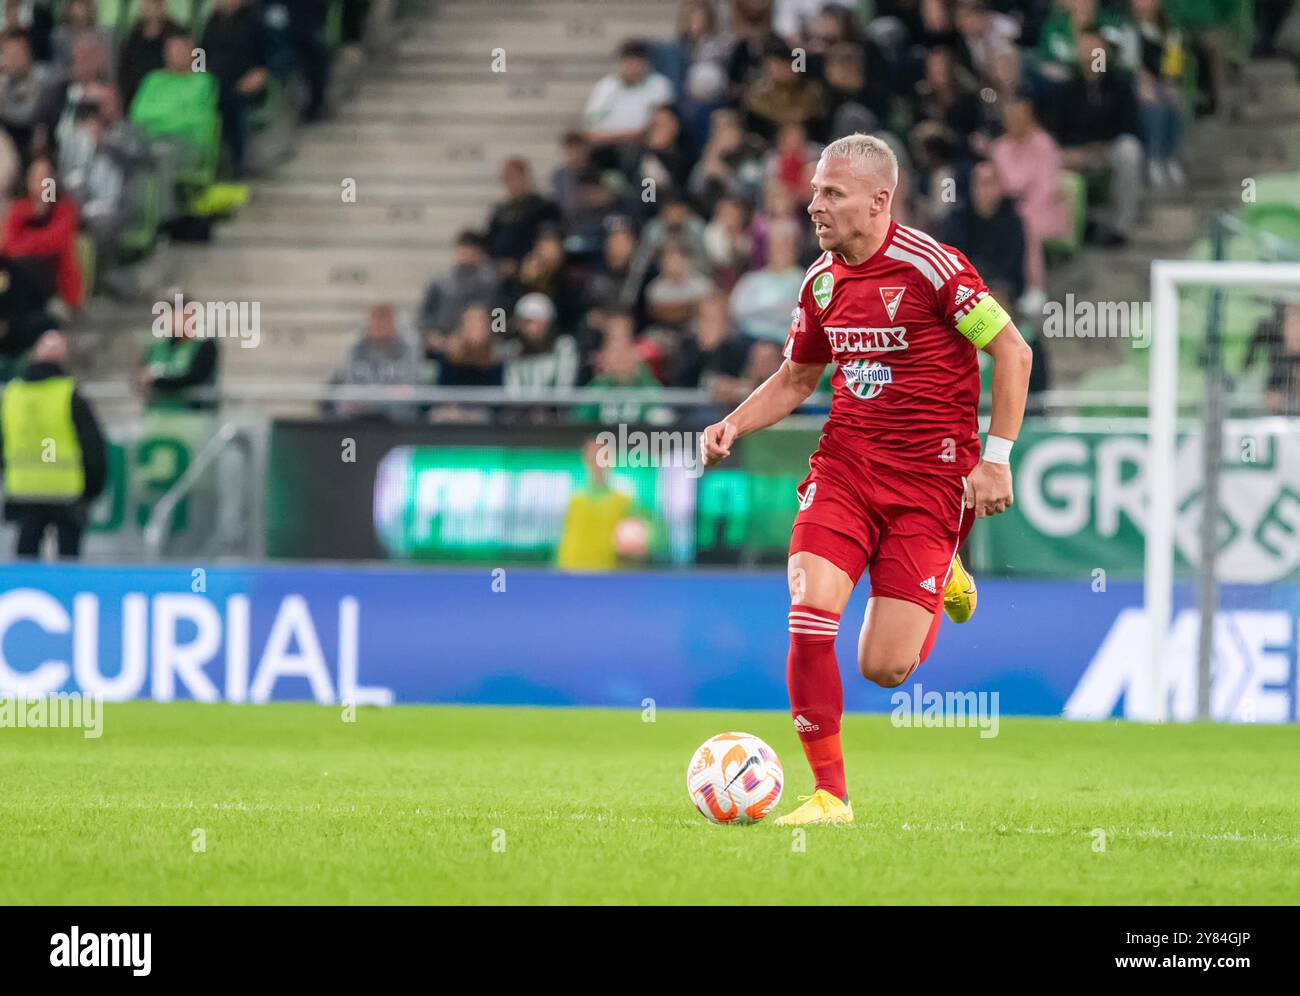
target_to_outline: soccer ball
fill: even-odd
[[[783,772],[777,753],[760,739],[742,732],[726,732],[707,740],[693,755],[687,773],[687,790],[692,802],[705,817],[716,823],[752,823],[760,820],[776,807],[782,794]]]

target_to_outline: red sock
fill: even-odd
[[[840,736],[840,727],[843,709],[843,692],[834,646],[840,618],[838,613],[795,604],[789,612],[790,646],[787,667],[787,681],[792,712],[797,732],[814,775],[816,788],[827,790],[839,798],[848,800]]]
[[[919,665],[927,658],[935,643],[940,626],[942,611],[937,611],[934,615],[932,622],[917,659],[905,676],[904,681],[908,679]]]

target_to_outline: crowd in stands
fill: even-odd
[[[733,404],[777,366],[803,273],[818,253],[805,213],[811,173],[823,144],[853,131],[878,134],[894,147],[902,168],[894,216],[964,250],[1030,335],[1046,296],[1049,261],[1085,239],[1103,247],[1129,241],[1148,195],[1187,183],[1181,143],[1192,118],[1219,110],[1239,4],[1231,0],[879,0],[870,21],[859,16],[860,4],[819,0],[683,0],[674,40],[624,42],[615,67],[591,92],[579,127],[559,137],[563,162],[550,177],[537,178],[522,157],[503,164],[501,197],[482,229],[458,234],[453,265],[428,285],[410,338],[379,333],[374,319],[338,382],[405,383],[427,369],[436,385],[513,387],[660,386],[705,389],[721,407]],[[1291,0],[1258,3],[1257,44],[1266,47]],[[613,411],[590,406],[579,411],[603,419],[651,413],[644,404]],[[1034,391],[1043,389],[1048,365],[1037,342]],[[456,415],[488,417],[486,410],[457,406]],[[557,409],[538,408],[529,418],[554,418]]]
[[[334,0],[289,0],[272,6],[253,0],[142,0],[124,7],[119,24],[103,23],[94,0],[1,0],[0,7],[0,330],[0,375],[7,376],[43,331],[72,322],[95,290],[113,291],[113,269],[152,251],[160,231],[221,211],[220,182],[240,180],[247,172],[249,136],[261,117],[278,108],[309,121],[322,113],[332,54],[325,37],[325,18]],[[364,0],[343,1],[344,41],[357,39]]]

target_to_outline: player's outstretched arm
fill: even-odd
[[[1032,351],[1012,322],[1008,321],[1001,331],[984,347],[994,363],[992,383],[992,409],[988,438],[982,459],[968,478],[966,506],[975,510],[976,518],[998,514],[1013,505],[1012,478],[1009,461],[1010,444],[1018,437],[1024,416],[1032,361]]]
[[[702,449],[705,466],[710,466],[729,456],[732,443],[741,436],[777,423],[801,405],[814,391],[821,378],[825,364],[802,364],[786,359],[778,370],[758,387],[722,421],[708,426],[702,433]]]

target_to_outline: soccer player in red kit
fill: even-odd
[[[886,142],[856,133],[827,145],[814,172],[809,210],[822,254],[807,271],[793,314],[782,367],[724,419],[703,432],[704,462],[711,466],[728,455],[734,439],[778,422],[802,404],[817,386],[827,363],[834,362],[832,406],[808,474],[800,486],[788,564],[790,595],[787,677],[793,721],[816,780],[814,794],[777,822],[792,825],[852,822],[840,740],[843,693],[833,646],[844,607],[864,570],[869,572],[870,596],[858,643],[858,668],[864,677],[886,688],[902,684],[931,651],[943,610],[960,623],[975,610],[975,586],[956,553],[977,517],[999,514],[1014,500],[1008,454],[1023,422],[1032,352],[963,253],[891,218],[891,204],[898,177],[898,162]],[[991,425],[982,456],[976,420],[980,386],[976,349],[984,349],[994,361]]]

